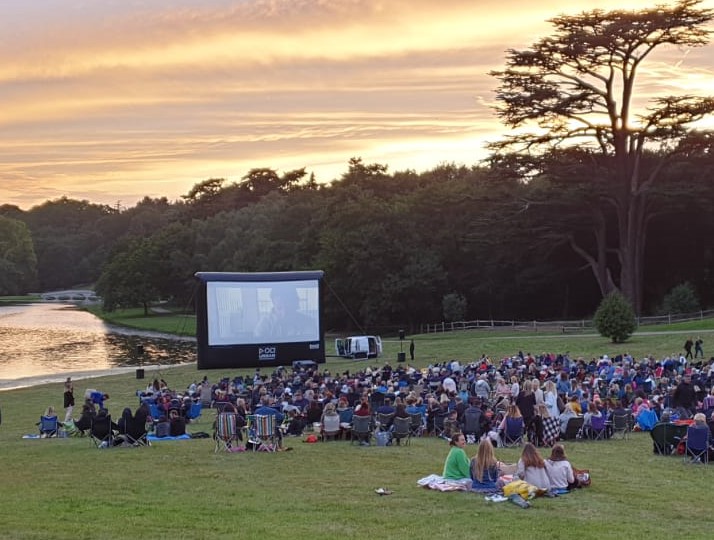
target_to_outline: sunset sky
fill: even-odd
[[[508,0],[132,0],[2,0],[0,12],[0,204],[15,204],[24,209],[61,196],[129,207],[145,196],[177,198],[208,177],[237,181],[253,167],[270,167],[280,172],[305,167],[323,183],[341,176],[351,157],[388,165],[391,172],[408,169],[423,171],[445,162],[473,165],[485,156],[483,144],[505,133],[492,110],[496,80],[487,73],[503,67],[506,48],[523,49],[550,32],[548,17],[592,9],[651,7],[653,1],[617,0],[523,2]],[[642,73],[641,95],[664,93],[714,95],[714,45],[690,50],[671,48],[652,58]],[[706,0],[701,7],[714,8],[714,0]]]

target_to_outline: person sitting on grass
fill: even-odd
[[[92,404],[85,402],[83,405],[80,417],[75,423],[75,427],[83,434],[91,428],[92,422],[96,414],[96,409]]]
[[[451,448],[444,464],[443,477],[446,480],[453,481],[466,484],[470,487],[472,485],[470,461],[465,451],[466,441],[465,437],[461,432],[453,433],[449,444]]]
[[[169,421],[170,425],[169,429],[169,433],[171,437],[178,437],[182,436],[186,434],[186,419],[180,415],[179,411],[175,409],[171,409],[169,412]]]
[[[254,410],[254,414],[257,416],[274,416],[275,434],[278,441],[278,448],[281,449],[283,445],[282,442],[282,434],[279,428],[283,421],[284,415],[275,408],[271,407],[271,397],[266,394],[261,397],[260,406]]]
[[[562,444],[555,444],[551,451],[551,455],[545,464],[550,480],[550,489],[556,492],[565,492],[577,486],[576,480],[573,471],[572,466],[567,459],[564,448]]]
[[[543,490],[547,490],[551,487],[551,482],[543,459],[538,452],[537,448],[531,443],[526,443],[522,451],[522,455],[517,464],[516,476],[531,485]]]
[[[499,479],[501,473],[502,463],[496,459],[492,443],[489,438],[485,437],[479,444],[477,455],[472,459],[470,464],[472,483],[471,490],[481,493],[488,493],[492,494],[497,492],[503,487],[503,483]]]

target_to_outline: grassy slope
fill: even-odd
[[[667,354],[680,353],[687,334],[702,335],[706,353],[708,341],[714,342],[714,319],[668,325],[643,327],[624,344],[612,344],[606,339],[593,334],[573,334],[476,330],[447,333],[436,333],[411,336],[415,339],[416,364],[422,366],[432,362],[440,362],[456,359],[464,361],[476,359],[484,353],[495,359],[516,354],[519,350],[536,354],[543,352],[570,352],[571,357],[582,357],[588,359],[606,354],[613,356],[619,353],[629,353],[639,358],[652,354],[659,358]],[[145,316],[142,309],[119,310],[111,313],[104,313],[97,308],[90,308],[92,312],[111,323],[140,329],[153,330],[183,335],[195,335],[195,316],[180,314],[151,314]],[[398,351],[408,351],[408,340],[401,344],[395,337],[384,341],[385,358],[391,362],[396,360]],[[332,354],[334,348],[329,337],[326,344],[327,353]]]
[[[415,439],[409,447],[365,448],[337,442],[308,445],[291,438],[292,451],[276,454],[214,454],[211,439],[156,443],[151,448],[98,450],[88,439],[22,440],[21,435],[35,431],[34,425],[45,406],[62,404],[62,385],[56,384],[0,393],[3,420],[0,437],[4,467],[0,468],[0,485],[4,486],[0,511],[0,538],[118,538],[139,534],[147,538],[323,538],[402,537],[431,539],[451,536],[489,538],[547,537],[552,538],[710,538],[714,520],[709,509],[710,487],[714,478],[714,467],[685,465],[680,458],[653,456],[648,434],[634,434],[630,441],[567,443],[568,455],[577,466],[591,469],[593,486],[562,498],[537,500],[526,512],[508,503],[488,503],[475,494],[435,492],[416,487],[416,480],[431,473],[440,473],[449,445],[434,438]],[[589,357],[617,350],[599,337],[460,334],[416,336],[418,366],[433,359],[475,358],[483,351],[495,356],[526,350],[566,350]],[[108,405],[116,418],[124,406],[137,407],[136,390],[146,383],[128,374],[77,382],[77,396],[88,386],[110,393]],[[206,373],[212,381],[242,370],[198,372],[192,364],[146,374],[148,378],[161,375],[179,390]],[[661,356],[681,347],[682,334],[663,336],[636,336],[628,346],[630,351],[646,351]],[[341,359],[326,364],[332,372],[365,365]],[[189,431],[211,431],[212,415],[209,410]],[[518,459],[517,449],[498,449],[498,457],[506,462]],[[377,497],[373,489],[384,486],[395,491],[390,497]],[[400,343],[389,343],[386,357],[395,359]]]
[[[451,535],[491,538],[515,538],[514,530],[552,538],[578,537],[585,538],[669,538],[707,538],[714,522],[708,504],[714,467],[685,465],[680,458],[653,456],[648,434],[634,434],[630,441],[569,443],[565,446],[574,464],[591,469],[593,486],[557,500],[539,499],[528,512],[507,503],[491,504],[474,494],[433,492],[416,487],[417,478],[440,472],[449,447],[446,442],[432,438],[414,439],[409,447],[365,448],[338,441],[309,445],[290,438],[293,451],[276,454],[214,454],[212,440],[155,443],[151,448],[97,450],[88,439],[22,440],[21,434],[33,431],[39,412],[49,404],[61,404],[62,386],[57,384],[0,394],[4,420],[0,434],[4,465],[0,472],[0,483],[5,486],[0,515],[3,525],[0,538],[119,538],[134,530],[153,538],[207,538],[222,534],[232,537],[255,538],[261,535],[273,538],[397,537],[408,529],[410,538],[436,538]],[[116,375],[86,383],[110,393],[109,407],[116,416],[124,405],[136,406],[135,392],[141,383],[129,375]],[[161,373],[175,388],[182,388],[205,373],[183,365]],[[212,416],[209,412],[189,430],[210,432]],[[498,449],[498,458],[509,461],[517,460],[517,449]],[[379,498],[372,490],[383,485],[395,491],[394,495]],[[235,372],[207,372],[211,380]],[[468,447],[469,454],[474,454],[477,447]]]

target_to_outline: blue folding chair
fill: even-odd
[[[59,429],[59,424],[57,416],[41,416],[38,424],[41,438],[42,437],[48,438],[53,437],[57,437]]]
[[[606,429],[607,431],[606,417],[603,413],[599,416],[591,416],[591,423],[589,433],[590,438],[593,440],[604,440],[607,435]]]
[[[643,410],[638,414],[637,419],[637,423],[642,431],[651,431],[657,423],[658,420],[655,412],[651,410]]]
[[[708,463],[708,456],[710,433],[708,427],[702,428],[694,426],[689,426],[687,430],[686,443],[686,449],[684,457],[684,462],[695,463]]]
[[[150,412],[150,416],[151,416],[154,423],[158,422],[159,418],[163,415],[165,416],[166,412],[162,413],[162,411],[159,406],[155,403],[150,403],[149,406]]]
[[[507,417],[506,420],[505,430],[502,434],[502,439],[504,446],[508,447],[515,446],[519,446],[523,444],[524,426],[524,422],[522,417]]]
[[[202,410],[202,404],[199,402],[195,403],[192,403],[187,416],[187,419],[192,420],[193,420],[201,416]]]

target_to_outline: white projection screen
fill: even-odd
[[[300,272],[247,273],[201,272],[195,273],[200,285],[197,297],[197,336],[199,369],[272,365],[288,365],[297,360],[324,362],[324,339],[321,316],[321,287],[323,272],[318,271]]]

